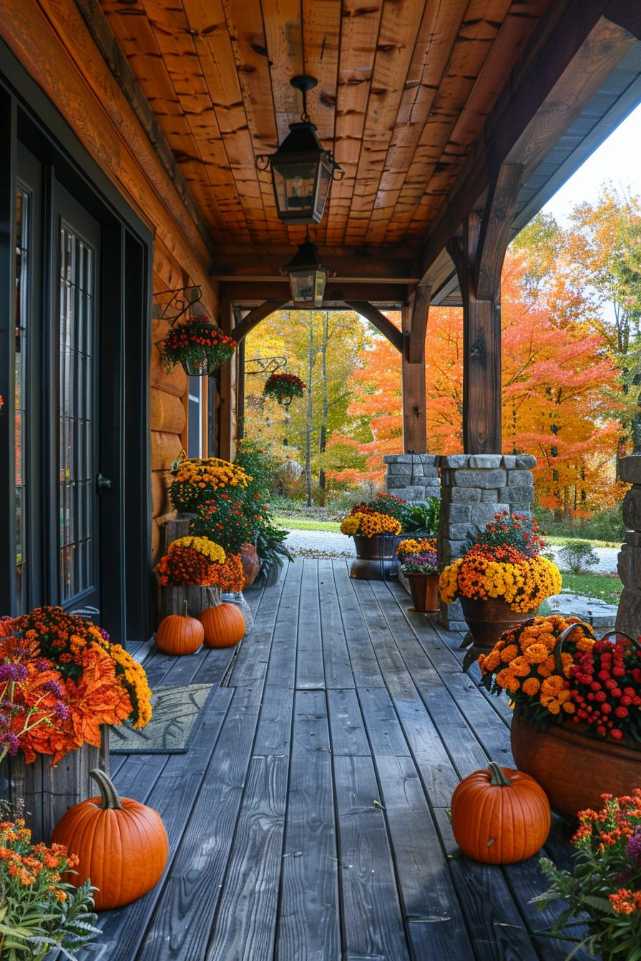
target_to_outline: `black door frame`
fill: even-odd
[[[151,632],[151,506],[148,390],[151,341],[152,234],[81,144],[73,130],[5,44],[0,39],[0,391],[5,403],[0,415],[0,614],[15,611],[15,494],[13,373],[15,354],[15,323],[14,292],[15,262],[14,239],[17,143],[22,141],[44,166],[43,193],[50,195],[54,175],[100,223],[102,230],[101,273],[110,281],[101,285],[100,314],[110,321],[100,324],[100,352],[103,370],[100,404],[103,416],[100,438],[100,472],[112,480],[112,487],[100,497],[102,601],[102,623],[117,640],[146,639]],[[42,244],[51,254],[42,265],[42,315],[50,317],[54,245],[51,237]],[[53,546],[50,542],[46,551],[50,565]],[[44,343],[43,352],[48,354],[52,345]],[[30,469],[38,470],[37,459]]]

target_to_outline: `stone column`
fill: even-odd
[[[468,538],[476,534],[501,511],[531,515],[533,480],[531,471],[537,460],[531,455],[461,454],[438,457],[441,473],[441,519],[438,543],[440,562],[445,565],[465,552]],[[463,617],[461,606],[458,601],[451,605],[442,605],[439,621],[451,630],[465,630],[467,626]]]
[[[618,572],[623,584],[623,589],[619,603],[615,628],[635,638],[641,637],[641,455],[632,455],[620,459],[618,463],[618,475],[620,480],[633,485],[624,497],[623,504],[623,518],[625,529],[624,542],[618,557]]]
[[[435,455],[424,454],[403,454],[387,455],[383,458],[387,466],[386,488],[389,493],[402,498],[410,502],[423,501],[431,497],[440,497],[441,493],[438,463],[439,458]]]

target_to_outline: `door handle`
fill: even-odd
[[[98,473],[96,480],[96,488],[98,492],[112,488],[112,480],[103,475],[102,473]]]

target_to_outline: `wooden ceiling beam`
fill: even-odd
[[[406,255],[405,251],[392,248],[373,248],[369,250],[349,248],[330,248],[320,247],[318,253],[320,262],[327,267],[333,275],[332,280],[364,282],[370,280],[376,282],[417,283],[417,265],[414,259]],[[272,279],[278,281],[283,277],[283,269],[294,253],[291,247],[276,248],[272,246],[267,249],[259,250],[255,249],[221,250],[214,251],[210,271],[212,278],[226,280],[233,276],[248,281],[250,276],[262,281]]]
[[[335,282],[330,280],[326,288],[325,303],[331,305],[364,300],[398,308],[408,300],[408,284],[380,284],[374,281],[367,284]],[[289,282],[285,279],[279,282],[250,283],[243,281],[220,283],[221,296],[225,296],[236,305],[251,306],[258,305],[265,301],[279,301],[289,303]]]
[[[421,272],[422,277],[470,212],[477,208],[492,178],[496,177],[503,163],[522,165],[526,177],[557,141],[586,102],[592,97],[636,41],[631,34],[603,16],[610,6],[619,6],[611,0],[565,0],[554,5],[536,33],[520,68],[488,118],[483,132],[449,195],[447,207],[427,235],[422,257]]]

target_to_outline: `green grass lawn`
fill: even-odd
[[[617,575],[599,574],[586,574],[574,575],[563,571],[563,590],[585,596],[597,598],[611,604],[617,604],[622,588],[622,583]]]
[[[313,518],[305,518],[282,515],[277,515],[273,518],[276,525],[289,530],[314,530],[323,531],[340,532],[340,523],[333,521],[324,521]]]
[[[312,530],[336,532],[340,532],[340,523],[335,521],[326,521],[315,518],[306,518],[298,515],[294,516],[284,513],[275,515],[275,522],[280,526],[289,530]],[[585,538],[573,538],[562,536],[545,536],[546,543],[557,546],[562,546]],[[589,540],[594,547],[619,547],[619,543],[607,541]]]
[[[557,546],[562,546],[579,541],[588,541],[596,548],[619,548],[621,542],[597,540],[587,537],[571,537],[563,536],[543,535],[546,543]]]

